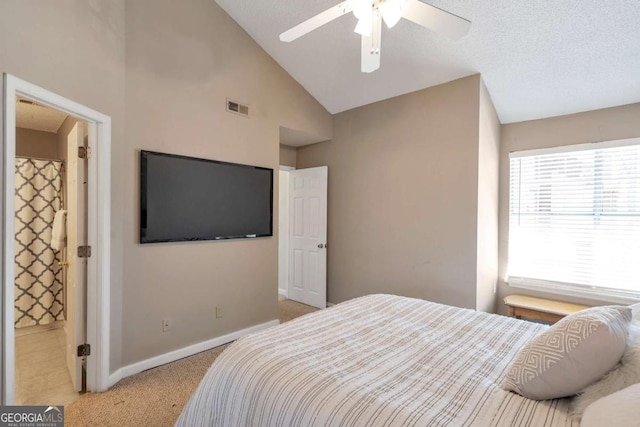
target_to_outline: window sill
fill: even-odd
[[[584,298],[608,303],[619,304],[634,304],[640,302],[640,292],[636,294],[613,290],[609,291],[605,289],[582,286],[550,281],[517,277],[509,277],[506,281],[509,287],[520,288],[561,295]]]

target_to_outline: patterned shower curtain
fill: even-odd
[[[53,221],[56,212],[62,208],[62,161],[43,160],[24,158],[16,158],[15,189],[15,327],[20,327],[48,324],[64,318],[63,309],[63,298],[62,270],[60,263],[60,252],[52,249],[50,244]]]

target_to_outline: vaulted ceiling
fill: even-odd
[[[344,16],[290,43],[281,42],[278,37],[280,33],[340,2],[340,0],[215,0],[275,60],[332,114],[438,84],[480,72],[491,95],[502,124],[640,102],[640,0],[421,0],[473,22],[469,33],[461,40],[453,41],[404,19],[390,30],[383,26],[380,69],[370,74],[360,73],[360,37],[352,31],[357,21],[352,14]]]

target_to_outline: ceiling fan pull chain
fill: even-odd
[[[373,33],[374,41],[373,45],[374,45],[375,54],[380,54],[381,40],[381,15],[377,9],[374,16],[374,24]]]
[[[373,4],[372,5],[372,35],[371,33],[372,41],[372,54],[375,54],[377,49],[376,26],[377,26],[376,21],[377,16],[376,15],[376,10]]]

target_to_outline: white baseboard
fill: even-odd
[[[140,372],[166,364],[228,343],[236,340],[243,336],[263,330],[270,327],[279,325],[280,321],[276,319],[271,321],[260,324],[205,341],[160,355],[120,368],[109,376],[109,383],[108,387],[110,388],[122,379]]]
[[[123,368],[119,368],[114,372],[109,375],[108,380],[107,389],[103,390],[99,390],[102,391],[106,391],[113,386],[123,379]]]
[[[279,288],[278,290],[278,294],[284,296],[286,298],[288,298],[288,293],[286,289]]]
[[[329,302],[327,302],[327,307],[331,307],[336,305],[336,304]]]

